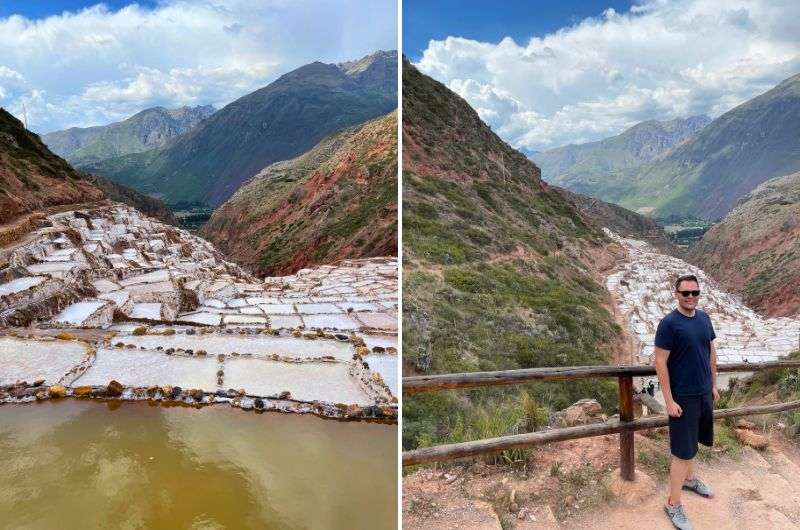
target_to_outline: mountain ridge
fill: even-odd
[[[797,125],[800,121],[800,73],[788,78],[769,90],[741,104],[718,117],[686,141],[663,156],[636,168],[609,174],[606,178],[603,191],[595,196],[657,218],[697,218],[713,220],[723,217],[735,205],[737,200],[766,180],[800,170],[800,136]]]
[[[245,183],[237,192],[217,209],[201,232],[205,237],[238,263],[249,268],[259,275],[287,275],[309,266],[335,262],[342,259],[397,255],[397,111],[387,115],[334,133],[297,158],[272,164]]]
[[[686,118],[678,118],[667,121],[648,120],[637,124],[617,135],[593,142],[581,144],[571,144],[528,156],[542,168],[543,177],[549,182],[583,194],[595,195],[597,186],[602,186],[602,180],[608,173],[636,167],[663,155],[687,139],[711,121],[706,115],[699,115]]]
[[[216,109],[210,105],[192,107],[184,106],[179,108],[171,109],[160,106],[145,109],[121,121],[99,126],[84,128],[75,127],[42,135],[43,142],[55,153],[73,164],[84,165],[123,155],[138,153],[163,146],[174,138],[183,134],[212,114]]]
[[[403,373],[407,375],[609,363],[622,350],[622,332],[611,313],[613,303],[602,282],[602,269],[612,267],[620,248],[557,191],[543,181],[535,164],[497,137],[462,98],[405,61],[403,69]],[[426,445],[518,433],[546,411],[563,408],[590,393],[609,407],[616,399],[616,386],[599,381],[565,385],[545,383],[536,387],[480,390],[456,396],[449,393],[404,395],[403,447],[409,449]]]
[[[36,134],[24,128],[22,122],[0,107],[0,224],[10,223],[27,214],[32,214],[48,208],[100,201],[106,198],[128,204],[151,216],[175,224],[175,219],[163,203],[124,186],[115,184],[96,176],[77,171],[64,160],[51,152]]]
[[[270,84],[240,98],[222,108],[198,126],[161,149],[111,159],[85,167],[89,170],[147,193],[159,195],[169,202],[197,202],[217,206],[231,196],[247,180],[271,163],[296,157],[310,149],[329,134],[390,112],[397,104],[396,80],[380,75],[380,71],[396,69],[396,52],[377,52],[361,59],[365,68],[349,74],[340,66],[318,62],[311,63],[284,74]]]
[[[688,255],[689,260],[701,267],[727,288],[742,295],[745,302],[770,316],[788,316],[800,313],[800,171],[792,174],[768,180],[740,199],[722,221],[711,228],[697,244],[690,248]]]

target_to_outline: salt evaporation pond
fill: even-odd
[[[43,379],[47,385],[56,384],[67,372],[88,358],[89,350],[85,343],[66,341],[30,341],[12,337],[0,337],[0,385],[12,384],[22,379],[30,383]]]
[[[397,375],[397,363],[398,359],[396,355],[382,354],[370,354],[364,357],[364,361],[367,362],[371,370],[379,373],[391,391],[393,395],[398,396],[399,394]]]
[[[216,359],[205,357],[175,357],[159,352],[123,349],[110,349],[102,348],[97,351],[97,357],[91,367],[74,382],[72,386],[93,385],[105,385],[114,379],[126,386],[146,386],[167,384],[184,388],[197,388],[212,392],[216,387],[216,379],[217,363]]]
[[[340,360],[351,361],[354,351],[351,343],[325,339],[313,340],[291,337],[276,337],[262,334],[254,336],[228,335],[195,335],[177,334],[172,336],[150,335],[134,335],[123,337],[124,342],[151,349],[159,347],[198,351],[205,350],[209,355],[226,354],[233,352],[267,356],[274,354],[296,358],[309,358],[327,356],[332,356]]]
[[[231,358],[225,362],[225,386],[233,388],[243,388],[250,394],[264,396],[279,394],[284,391],[289,391],[292,398],[305,401],[319,400],[334,403],[369,405],[374,402],[349,374],[349,365],[342,363],[291,363],[254,359]]]
[[[0,406],[0,469],[4,469],[0,487],[0,520],[6,528],[183,528],[355,529],[396,528],[397,470],[397,431],[395,426],[329,421],[306,415],[256,414],[220,406],[200,408],[154,406],[142,403],[111,402],[107,404],[77,400],[59,400],[26,405]]]

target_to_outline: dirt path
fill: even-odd
[[[714,499],[705,499],[693,494],[684,494],[683,501],[686,512],[695,530],[733,528],[745,530],[776,529],[786,530],[800,528],[800,467],[782,451],[773,449],[761,453],[745,447],[740,461],[728,461],[700,466],[700,475],[714,488],[716,495]],[[572,523],[570,528],[599,530],[626,528],[669,529],[673,528],[662,512],[663,494],[653,494],[643,497],[640,503],[622,503],[600,510]]]
[[[629,529],[666,530],[673,528],[662,509],[667,489],[666,478],[656,479],[642,464],[637,465],[637,482],[623,484],[612,469],[616,467],[617,443],[616,435],[546,446],[535,454],[531,466],[537,468],[522,475],[505,467],[474,465],[470,467],[451,467],[441,471],[423,469],[403,479],[403,528],[408,529],[448,530],[460,528],[479,529],[559,529],[594,530]],[[779,435],[773,435],[770,446],[763,452],[744,447],[738,455],[698,461],[698,473],[716,492],[715,499],[708,499],[686,492],[683,499],[687,514],[695,529],[787,530],[800,528],[800,448]],[[663,452],[663,441],[657,438],[651,440],[637,435],[637,448]]]

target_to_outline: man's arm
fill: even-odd
[[[661,389],[665,402],[667,412],[669,416],[678,417],[682,415],[682,408],[675,402],[671,393],[669,373],[667,366],[667,361],[671,351],[655,346],[655,366]]]
[[[710,343],[710,365],[711,371],[712,393],[714,400],[715,401],[719,400],[719,393],[717,387],[717,358],[715,344],[713,340]]]

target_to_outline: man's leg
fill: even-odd
[[[671,461],[670,472],[670,496],[668,502],[675,507],[681,504],[681,494],[683,483],[687,479],[687,475],[691,468],[694,459],[686,460],[673,456]]]
[[[694,458],[688,461],[688,466],[685,479],[686,481],[690,481],[694,479],[695,478],[694,471]]]

